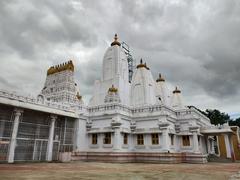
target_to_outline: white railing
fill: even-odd
[[[227,123],[225,123],[221,125],[220,124],[216,125],[212,125],[203,127],[201,127],[201,130],[211,130],[209,129],[213,130],[222,129],[226,129],[231,130],[229,124]]]
[[[165,106],[161,105],[154,105],[142,107],[130,107],[117,103],[113,103],[109,104],[102,105],[90,107],[87,108],[89,113],[98,112],[102,112],[108,110],[121,110],[128,113],[134,114],[145,113],[162,112],[168,113],[168,114],[176,116],[176,112]]]
[[[48,101],[46,100],[42,102],[43,101],[39,101],[35,98],[21,95],[19,95],[14,92],[7,92],[9,91],[0,90],[0,97],[6,98],[19,101],[21,102],[33,104],[37,105],[44,106],[61,110],[69,111],[73,111],[73,110],[70,106],[70,105]]]
[[[15,92],[9,92],[4,90],[0,90],[0,97],[2,97],[15,100],[22,102],[44,106],[51,108],[67,111],[78,112],[94,113],[98,112],[113,111],[119,110],[128,113],[132,115],[143,113],[147,113],[162,112],[165,114],[171,115],[173,117],[179,116],[185,118],[188,114],[192,117],[198,118],[204,121],[208,124],[209,123],[209,119],[193,108],[176,111],[166,106],[160,104],[141,107],[136,107],[126,106],[119,103],[109,103],[107,104],[90,107],[84,105],[71,103],[63,103],[48,101],[46,99],[42,101],[32,97],[27,96],[19,95]]]

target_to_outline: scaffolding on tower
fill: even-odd
[[[123,48],[125,53],[127,57],[128,64],[129,76],[129,82],[131,82],[133,74],[133,70],[135,66],[135,62],[130,52],[130,50],[129,45],[125,42],[120,43],[122,44],[122,48]]]

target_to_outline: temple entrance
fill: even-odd
[[[215,128],[202,130],[201,133],[205,136],[207,143],[207,152],[214,161],[217,160],[224,160],[228,159],[232,161],[234,161],[236,160],[234,150],[232,137],[234,136],[233,131],[229,128],[225,128],[224,125],[223,125],[216,129]],[[210,143],[209,141],[211,138],[212,142]]]

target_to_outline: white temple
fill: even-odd
[[[0,104],[8,106],[9,112],[19,112],[11,121],[15,127],[12,132],[13,136],[9,136],[9,145],[10,153],[6,153],[6,161],[13,162],[18,156],[18,160],[24,159],[15,148],[19,123],[19,119],[23,113],[22,129],[27,128],[27,125],[23,123],[27,114],[31,113],[27,110],[43,112],[41,119],[49,119],[49,113],[51,122],[49,126],[48,138],[41,142],[41,148],[45,141],[48,143],[43,151],[46,157],[39,157],[39,151],[35,150],[39,146],[37,142],[32,148],[32,154],[30,153],[29,158],[36,158],[39,160],[53,160],[56,154],[60,155],[66,152],[70,152],[70,160],[102,161],[139,162],[187,162],[202,163],[207,162],[207,156],[215,153],[213,136],[219,133],[225,133],[226,137],[229,141],[227,150],[231,156],[232,145],[230,135],[232,132],[227,125],[216,127],[210,124],[210,120],[196,109],[194,106],[186,106],[183,101],[181,92],[177,86],[174,90],[169,90],[166,80],[160,73],[155,81],[150,68],[141,60],[134,70],[131,81],[129,81],[129,69],[127,56],[116,34],[114,40],[104,54],[102,66],[102,75],[100,79],[95,81],[93,89],[93,95],[88,105],[84,104],[77,85],[74,79],[74,66],[72,61],[56,66],[50,67],[47,72],[47,77],[43,88],[40,94],[36,100],[20,97],[7,92],[0,92]],[[40,140],[35,138],[36,134],[41,134],[41,128],[36,127],[36,131],[34,130],[30,139],[35,142]],[[59,149],[64,149],[56,152],[57,141]],[[31,123],[35,126],[34,117]],[[1,127],[0,129],[0,141],[1,139]],[[1,121],[1,111],[0,113],[0,123]]]

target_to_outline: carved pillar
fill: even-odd
[[[55,122],[57,118],[57,117],[56,115],[52,115],[50,116],[51,120],[50,118],[51,122],[50,122],[49,137],[47,151],[47,161],[52,161],[52,156],[53,146],[54,130],[55,126]]]
[[[199,149],[198,136],[197,131],[194,131],[193,134],[193,151],[197,153],[198,152],[200,152]]]
[[[211,154],[211,139],[208,138],[210,137],[206,137],[207,145],[207,153],[210,154]]]
[[[121,149],[122,141],[120,130],[121,125],[122,123],[120,121],[120,117],[117,117],[113,119],[111,123],[112,127],[114,130],[114,136],[113,149],[116,150],[116,151]]]
[[[86,151],[88,146],[88,142],[87,140],[92,136],[88,136],[87,131],[91,130],[92,124],[92,122],[87,122],[87,120],[83,118],[80,118],[75,120],[75,139],[74,137],[75,141],[74,143],[75,145],[75,150],[80,151]]]
[[[168,128],[166,127],[167,128],[162,128],[162,145],[163,151],[164,151],[168,152],[169,150],[169,143],[170,145],[169,141],[169,137]]]
[[[198,137],[198,133],[199,127],[197,126],[193,126],[189,127],[190,132],[192,132],[193,136],[193,152],[195,153],[199,153],[200,152],[199,147]]]
[[[211,141],[211,154],[215,154],[214,142],[215,142],[213,138]]]
[[[161,142],[162,146],[162,150],[166,152],[168,152],[170,148],[170,143],[169,132],[169,128],[168,128],[170,124],[165,120],[161,121],[159,121],[158,126],[159,124],[159,128],[162,132],[162,144]]]
[[[17,132],[18,134],[19,121],[20,117],[23,112],[23,110],[19,109],[15,109],[14,111],[14,115],[13,128],[12,133],[11,140],[9,148],[8,157],[8,163],[13,163],[14,161],[15,150],[16,144]]]

